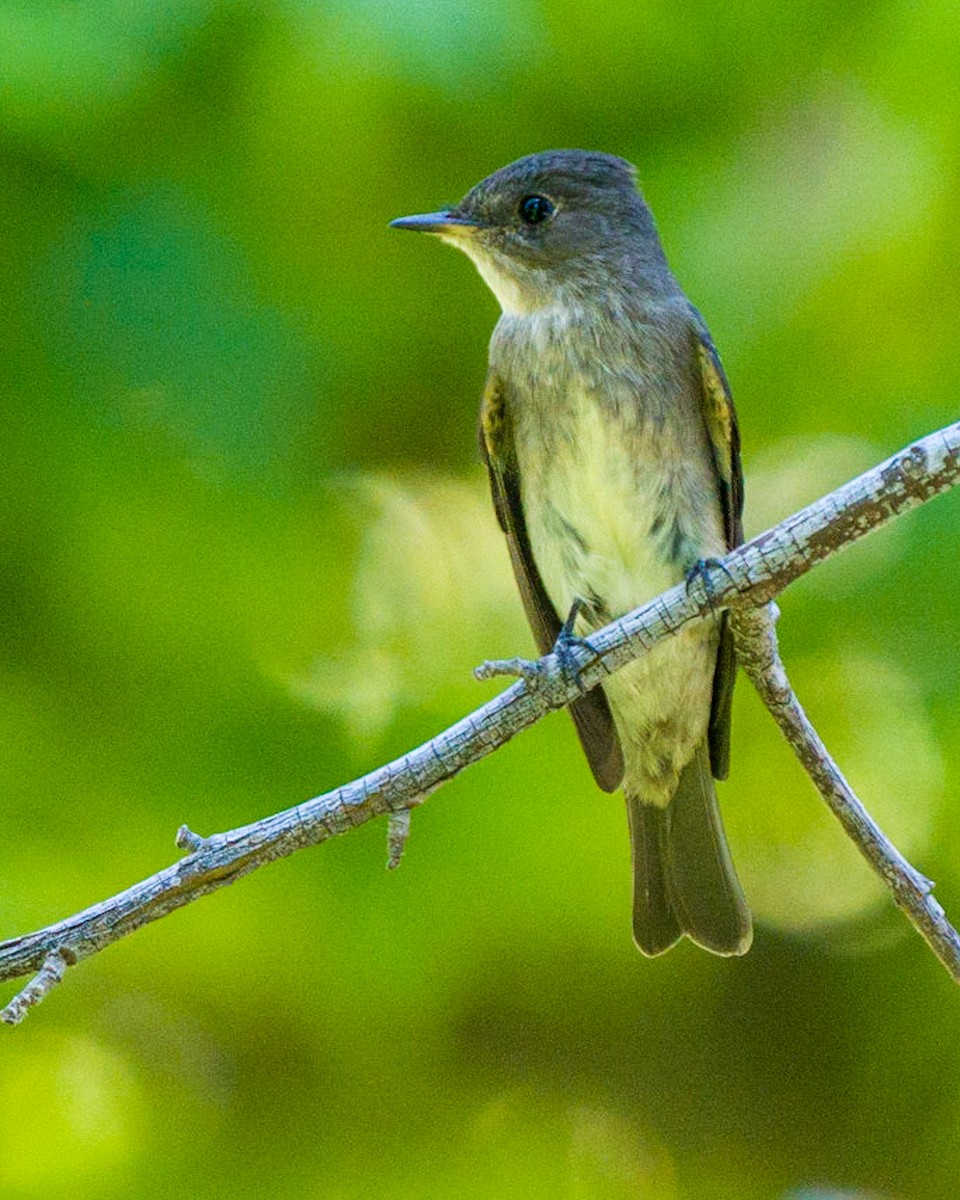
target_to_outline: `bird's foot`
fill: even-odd
[[[597,653],[587,639],[576,636],[573,631],[577,618],[586,606],[585,601],[577,597],[557,636],[552,652],[556,656],[563,679],[575,683],[581,692],[587,692],[581,681],[582,670],[597,657]],[[544,661],[515,657],[507,659],[485,661],[474,669],[475,678],[481,680],[502,676],[508,676],[522,679],[532,689],[539,687],[549,673]]]
[[[695,584],[699,581],[703,589],[710,612],[715,618],[717,615],[713,600],[714,588],[709,575],[710,569],[720,569],[732,583],[732,576],[721,560],[715,557],[697,560],[686,573],[685,580],[686,595],[690,594]]]
[[[564,676],[569,680],[575,682],[581,692],[587,692],[581,680],[582,670],[597,657],[597,653],[586,638],[578,637],[574,632],[576,620],[587,606],[586,601],[578,596],[574,601],[570,611],[558,634],[552,651],[557,657]]]

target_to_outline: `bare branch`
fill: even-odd
[[[6,1024],[19,1024],[26,1016],[31,1007],[40,1003],[53,988],[63,980],[68,966],[72,965],[75,960],[69,949],[64,944],[48,952],[39,971],[29,982],[6,1006],[0,1015]]]
[[[933,882],[919,873],[901,855],[864,808],[822,742],[792,690],[779,653],[775,623],[780,613],[773,602],[761,609],[740,607],[731,610],[739,661],[813,782],[860,852],[892,892],[895,900],[955,980],[960,983],[960,936],[946,918],[940,904],[932,897]]]
[[[900,514],[955,486],[960,478],[960,421],[925,438],[750,541],[704,571],[703,588],[677,586],[589,637],[596,656],[571,678],[553,653],[540,660],[538,669],[423,746],[353,782],[252,824],[203,838],[182,826],[177,842],[190,853],[176,863],[115,896],[44,929],[0,943],[0,981],[36,971],[41,973],[0,1015],[8,1023],[16,1022],[53,984],[39,981],[64,972],[52,966],[54,954],[69,965],[93,954],[122,937],[273,860],[318,843],[376,817],[401,813],[418,805],[442,783],[495,750],[553,709],[559,708],[689,622],[720,607],[761,606],[812,567]],[[916,883],[903,884],[895,871],[895,893]]]

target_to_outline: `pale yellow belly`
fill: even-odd
[[[658,509],[663,507],[664,468],[652,446],[646,455],[628,452],[617,424],[600,415],[589,396],[572,399],[577,418],[570,423],[574,435],[554,445],[548,462],[525,468],[521,449],[524,508],[533,555],[545,587],[561,619],[565,618],[576,598],[603,600],[603,614],[581,616],[576,631],[580,636],[652,598],[684,579],[684,566],[670,562],[650,530]],[[624,751],[628,779],[634,779],[647,802],[667,804],[676,787],[677,778],[707,734],[717,639],[712,620],[693,626],[622,669],[604,685]],[[723,553],[718,513],[705,521],[704,549],[695,556],[706,557]]]

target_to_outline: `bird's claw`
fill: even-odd
[[[584,601],[578,598],[574,603],[556,638],[552,651],[558,662],[563,679],[575,683],[581,692],[587,692],[581,681],[582,670],[597,657],[597,652],[587,639],[577,636],[573,631],[577,618],[586,606]],[[475,668],[473,673],[477,679],[483,680],[500,676],[510,676],[522,679],[530,690],[535,690],[550,675],[543,660],[532,660],[516,657],[510,659],[486,661]]]
[[[710,557],[697,560],[686,573],[685,580],[686,595],[690,595],[695,583],[699,581],[703,589],[709,609],[712,615],[717,616],[713,600],[714,588],[709,575],[710,569],[720,569],[732,583],[733,581],[730,572],[721,560],[715,557]]]
[[[578,596],[574,602],[568,615],[557,636],[553,649],[565,677],[575,682],[580,692],[587,692],[581,681],[582,670],[596,657],[596,652],[587,639],[577,636],[574,632],[575,622],[586,606],[584,600]],[[584,650],[591,656],[583,662]]]

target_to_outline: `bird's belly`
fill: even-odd
[[[649,438],[624,428],[623,423],[602,410],[588,394],[568,396],[560,432],[541,445],[518,445],[524,511],[533,555],[547,592],[562,619],[578,597],[588,603],[585,625],[598,627],[682,580],[690,553],[684,538],[674,532],[680,523],[675,498],[670,495],[670,476]]]
[[[531,549],[546,590],[562,620],[578,597],[587,603],[575,630],[582,637],[680,582],[696,559],[723,552],[718,513],[704,513],[686,498],[656,439],[631,430],[603,411],[587,395],[568,398],[563,437],[553,438],[549,451],[519,447],[524,509]],[[713,622],[696,623],[618,671],[604,685],[623,747],[629,776],[642,779],[646,801],[666,804],[675,789],[677,777],[705,736],[709,717],[717,639]]]
[[[717,643],[716,628],[711,624],[703,623],[688,627],[615,673],[603,684],[624,753],[627,777],[646,803],[666,805],[675,792],[679,775],[706,737],[710,716]]]

